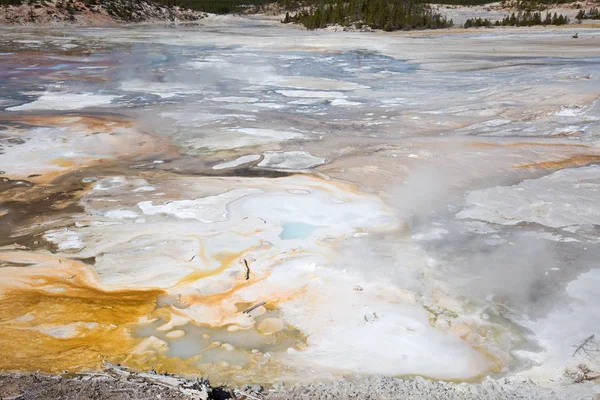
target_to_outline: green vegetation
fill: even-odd
[[[579,0],[502,0],[502,7],[509,8],[516,8],[523,11],[546,10],[551,4],[560,4],[575,3]],[[433,4],[452,5],[484,5],[492,3],[492,0],[432,0],[428,1],[424,0],[422,1]]]
[[[512,12],[511,16],[507,16],[500,21],[497,21],[493,23],[488,19],[483,19],[479,18],[475,19],[468,19],[464,25],[465,28],[478,27],[507,26],[524,26],[547,25],[561,25],[570,23],[568,17],[561,14],[553,13],[555,14],[546,13],[544,18],[542,18],[542,12],[520,12],[516,14]]]
[[[578,0],[502,0],[501,5],[504,8],[514,8],[523,11],[542,11],[548,9],[551,5],[562,4],[577,3]],[[426,2],[434,4],[455,5],[485,5],[493,2],[489,0],[432,0]]]
[[[510,16],[506,16],[502,21],[497,21],[495,25],[498,26],[524,26],[547,25],[561,25],[570,23],[568,17],[561,14],[559,16],[557,13],[551,14],[548,11],[543,19],[541,12],[528,12],[520,12],[515,15],[514,11]]]
[[[600,20],[600,11],[596,8],[591,8],[589,11],[581,10],[578,13],[575,18],[580,22],[584,19],[599,20]]]
[[[329,2],[325,1],[298,12],[292,16],[288,14],[282,22],[287,23],[292,22],[299,23],[310,29],[322,28],[331,25],[354,26],[359,29],[365,26],[375,29],[382,29],[386,31],[434,28],[444,28],[452,26],[453,22],[434,11],[426,4],[409,0],[354,0]]]
[[[546,10],[553,5],[562,4],[572,3],[576,3],[576,0],[505,0],[502,2],[502,6],[508,8],[514,8],[521,11],[542,11]]]
[[[470,19],[467,19],[464,24],[464,28],[479,27],[490,27],[494,24],[488,19],[474,18]]]

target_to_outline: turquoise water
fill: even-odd
[[[307,238],[311,233],[320,227],[315,225],[297,222],[292,222],[282,224],[283,230],[279,236],[282,240],[286,240],[303,239]]]

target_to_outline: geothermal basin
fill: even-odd
[[[101,370],[105,361],[135,369],[205,377],[220,383],[296,382],[352,374],[423,377],[441,380],[477,382],[486,377],[523,376],[549,386],[568,367],[582,363],[597,368],[600,358],[592,352],[572,352],[588,336],[599,333],[600,162],[600,31],[587,29],[574,41],[569,29],[394,33],[308,32],[248,17],[210,17],[197,26],[52,29],[5,28],[0,38],[0,342],[2,371],[80,372]]]

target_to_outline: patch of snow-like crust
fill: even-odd
[[[89,93],[71,93],[49,92],[44,92],[39,98],[32,102],[17,106],[7,108],[7,110],[14,111],[45,110],[69,110],[80,109],[90,107],[100,107],[109,105],[119,96],[109,95],[105,95]]]
[[[596,350],[587,353],[583,351],[574,354],[577,346],[592,333],[596,333],[600,319],[600,290],[600,269],[594,269],[581,275],[575,280],[569,283],[566,288],[566,293],[570,296],[569,300],[551,312],[546,317],[535,320],[524,320],[518,322],[535,333],[535,338],[544,349],[542,353],[530,354],[531,358],[536,360],[539,365],[534,367],[522,375],[543,380],[560,378],[559,374],[565,367],[572,367],[580,363],[587,364],[593,371],[597,371],[600,366],[600,360]]]
[[[225,130],[228,131],[237,132],[249,135],[270,138],[280,140],[286,140],[303,137],[303,136],[300,132],[286,131],[282,131],[270,129],[252,128],[230,128]]]
[[[44,234],[44,238],[49,241],[57,244],[58,250],[64,251],[67,250],[77,250],[83,248],[84,245],[78,232],[66,229],[58,229],[56,230],[48,231]]]
[[[358,106],[362,104],[363,103],[350,101],[343,99],[335,99],[331,101],[331,104],[335,106]]]
[[[216,97],[211,99],[211,100],[216,102],[235,103],[254,103],[258,101],[260,99],[253,97],[247,97],[233,96],[230,96],[226,97]]]
[[[234,160],[228,162],[217,164],[211,168],[217,170],[231,168],[241,165],[256,161],[260,159],[260,155],[247,155],[238,158]]]
[[[356,372],[369,374],[408,375],[419,369],[420,374],[433,378],[462,379],[478,375],[489,367],[487,360],[456,335],[432,328],[426,311],[398,293],[386,293],[390,288],[384,284],[365,287],[361,292],[350,288],[357,283],[342,272],[319,267],[314,273],[319,279],[312,279],[305,288],[305,294],[281,306],[286,321],[299,328],[308,336],[308,348],[302,353],[293,358],[300,363],[305,363],[340,372]]]
[[[287,97],[306,98],[311,98],[334,99],[341,99],[346,97],[342,92],[336,91],[322,91],[300,90],[277,90],[276,92],[283,95]]]
[[[179,95],[185,95],[195,93],[201,93],[201,87],[195,87],[195,85],[188,83],[184,84],[176,82],[151,82],[137,79],[135,80],[130,80],[122,82],[120,87],[122,91],[132,92],[149,93],[160,97],[166,99],[175,97]]]
[[[225,206],[232,201],[240,198],[249,194],[254,194],[262,192],[257,189],[236,189],[214,196],[191,200],[186,200],[172,201],[164,204],[154,205],[152,201],[144,201],[137,204],[144,214],[151,215],[163,214],[172,216],[183,219],[195,219],[202,222],[208,223],[220,221],[224,221],[227,217],[227,211]]]
[[[598,200],[600,193],[600,165],[560,170],[542,178],[526,180],[517,185],[508,187],[502,186],[473,191],[466,196],[467,207],[458,213],[457,217],[463,219],[468,218],[482,220],[504,225],[515,225],[521,222],[533,222],[555,228],[576,225],[595,225],[600,224],[600,204]]]
[[[300,170],[312,168],[312,167],[324,164],[327,162],[327,158],[316,157],[305,151],[290,151],[286,152],[264,152],[264,158],[258,165],[258,167],[266,168]]]

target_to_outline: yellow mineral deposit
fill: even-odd
[[[0,269],[0,301],[2,305],[0,312],[0,344],[3,349],[11,348],[20,350],[7,352],[0,361],[1,368],[7,370],[39,370],[48,372],[94,370],[102,367],[102,360],[117,362],[123,361],[141,339],[132,337],[127,325],[134,323],[154,310],[157,296],[161,295],[163,291],[154,289],[140,290],[108,290],[99,283],[92,269],[83,263],[47,254],[22,252],[2,252],[0,256],[0,262],[4,267]]]

